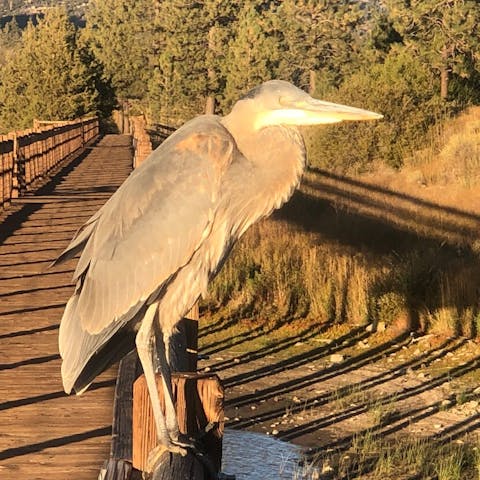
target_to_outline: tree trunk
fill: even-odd
[[[442,100],[446,100],[448,96],[448,92],[449,74],[448,69],[445,65],[441,70],[441,82],[440,95],[442,99]]]
[[[211,114],[211,115],[215,114],[215,98],[211,95],[206,98],[205,114]]]
[[[312,95],[313,95],[316,89],[316,72],[312,70],[310,70],[309,73],[309,94]]]
[[[442,100],[447,100],[448,94],[449,76],[448,59],[449,53],[449,49],[445,46],[442,50],[442,62],[441,73],[440,71],[441,76],[440,95]]]
[[[215,72],[211,65],[209,65],[207,72],[208,95],[206,99],[205,112],[206,114],[213,115],[215,112],[215,99],[212,94],[213,88],[214,83],[215,85],[216,76]],[[209,31],[208,36],[208,47],[210,52],[214,57],[215,53],[215,44],[214,40],[215,34],[215,26],[212,26]]]

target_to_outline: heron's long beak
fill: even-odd
[[[343,121],[350,121],[373,120],[383,118],[383,115],[370,111],[358,108],[324,101],[312,98],[309,98],[307,101],[301,102],[300,109],[304,114],[307,121],[311,120],[313,124],[322,124],[335,123]]]
[[[292,101],[285,100],[280,102],[281,107],[276,109],[265,112],[257,119],[256,128],[262,128],[266,126],[281,125],[313,125],[337,123],[343,121],[350,121],[373,120],[383,118],[381,114],[362,109],[324,101],[318,100],[308,96],[307,99]]]

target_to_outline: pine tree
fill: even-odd
[[[154,44],[153,39],[155,15],[155,2],[151,0],[111,0],[107,2],[103,0],[91,0],[88,7],[85,35],[90,48],[94,55],[102,65],[105,77],[114,86],[118,99],[145,98],[151,67],[151,61]]]
[[[36,27],[30,24],[23,33],[20,46],[8,55],[5,65],[0,74],[0,128],[4,130],[30,127],[34,118],[49,120],[61,120],[72,119],[96,110],[97,94],[93,77],[87,66],[81,61],[80,54],[76,47],[76,32],[64,9],[54,8],[49,10]]]
[[[308,90],[312,93],[316,90],[315,77],[318,71],[331,82],[338,85],[345,74],[351,69],[352,63],[360,48],[359,27],[365,19],[364,14],[358,1],[352,0],[341,2],[329,0],[283,0],[279,9],[277,19],[279,31],[283,32],[284,38],[284,47],[282,64],[281,68],[283,75],[289,78],[296,84]]]
[[[164,123],[179,124],[192,116],[204,113],[207,104],[213,107],[214,100],[217,104],[225,85],[225,75],[223,66],[229,39],[231,35],[231,25],[234,21],[238,8],[237,3],[224,0],[206,0],[202,2],[186,3],[180,0],[164,0],[157,6],[155,40],[157,53],[154,57],[154,71],[150,80],[148,101],[150,116]]]
[[[224,96],[224,92],[226,84],[226,70],[225,66],[227,59],[227,55],[230,43],[234,37],[234,26],[241,7],[238,3],[227,0],[206,0],[205,5],[206,17],[208,28],[208,47],[206,51],[205,58],[207,73],[207,110],[209,109],[208,102],[209,100],[216,105],[217,110],[221,112],[221,103]]]
[[[8,53],[13,50],[19,45],[21,37],[21,31],[18,25],[13,18],[10,22],[6,23],[4,27],[0,31],[0,66],[5,64]]]
[[[402,43],[402,37],[395,29],[392,20],[385,9],[380,3],[381,0],[376,0],[368,3],[367,26],[365,42],[360,54],[360,63],[368,69],[374,64],[379,63],[383,63],[391,48]]]
[[[233,36],[233,28],[239,8],[238,3],[226,0],[210,0],[189,4],[176,0],[165,0],[158,5],[155,39],[156,53],[153,58],[154,69],[149,83],[148,104],[149,117],[154,121],[176,125],[195,115],[201,114],[206,110],[220,112],[226,81],[226,72],[225,65],[229,42]]]
[[[477,0],[445,0],[440,2],[433,0],[385,0],[391,17],[397,30],[403,38],[404,43],[414,55],[418,55],[438,73],[441,79],[440,86],[440,96],[444,99],[448,97],[449,81],[451,74],[461,77],[467,77],[480,69],[474,65],[480,60],[480,11]]]
[[[228,109],[239,97],[243,93],[263,82],[277,77],[280,60],[281,44],[275,26],[276,8],[274,4],[260,4],[254,1],[246,1],[239,13],[237,21],[234,27],[234,34],[229,43],[224,65],[226,85],[223,95],[223,108]]]
[[[203,4],[199,2],[186,3],[178,0],[163,0],[158,7],[156,17],[156,35],[155,39],[157,50],[156,55],[153,59],[155,71],[150,81],[150,90],[149,101],[151,105],[151,114],[157,118],[162,118],[164,122],[172,124],[181,123],[194,115],[203,114],[207,87],[207,76],[205,60],[205,53],[208,46],[208,32]]]

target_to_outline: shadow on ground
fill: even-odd
[[[419,310],[434,312],[443,308],[452,308],[460,315],[469,310],[474,318],[479,316],[480,280],[479,241],[480,217],[475,213],[320,170],[312,170],[307,174],[302,188],[285,207],[276,214],[273,221],[285,222],[299,231],[311,233],[319,244],[332,242],[342,251],[363,256],[377,266],[385,259],[397,261],[396,274],[403,274],[412,258],[419,264],[407,288],[398,293],[408,296],[409,324],[402,330],[387,327],[385,331],[377,332],[371,327],[340,324],[329,321],[299,323],[299,328],[288,328],[288,321],[257,326],[254,321],[233,320],[226,312],[221,316],[216,313],[200,329],[201,352],[210,357],[202,364],[220,375],[226,388],[227,427],[261,432],[304,446],[307,452],[307,461],[322,464],[327,457],[337,461],[330,474],[318,478],[357,478],[376,471],[382,451],[378,445],[394,445],[401,439],[420,439],[437,447],[475,441],[480,425],[480,390],[478,386],[480,358],[476,341],[477,325],[457,325],[450,336],[429,334],[428,325],[419,321]],[[464,288],[461,295],[441,289],[439,277],[446,284],[454,285],[459,279],[474,288]],[[342,473],[341,458],[351,458],[351,465]],[[361,451],[368,440],[376,446],[372,452]],[[404,477],[412,480],[426,477],[410,474]],[[359,455],[367,455],[361,462],[357,462]]]

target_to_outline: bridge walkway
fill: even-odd
[[[75,232],[87,219],[99,209],[130,173],[132,166],[131,137],[123,135],[106,135],[77,158],[65,163],[48,183],[33,193],[19,199],[7,210],[0,214],[0,478],[4,480],[65,480],[72,478],[79,480],[96,480],[100,468],[109,455],[114,387],[116,371],[113,367],[100,376],[88,391],[81,396],[66,396],[62,389],[57,341],[59,324],[65,304],[74,289],[70,282],[76,261],[72,260],[52,269],[46,268],[67,245]]]

